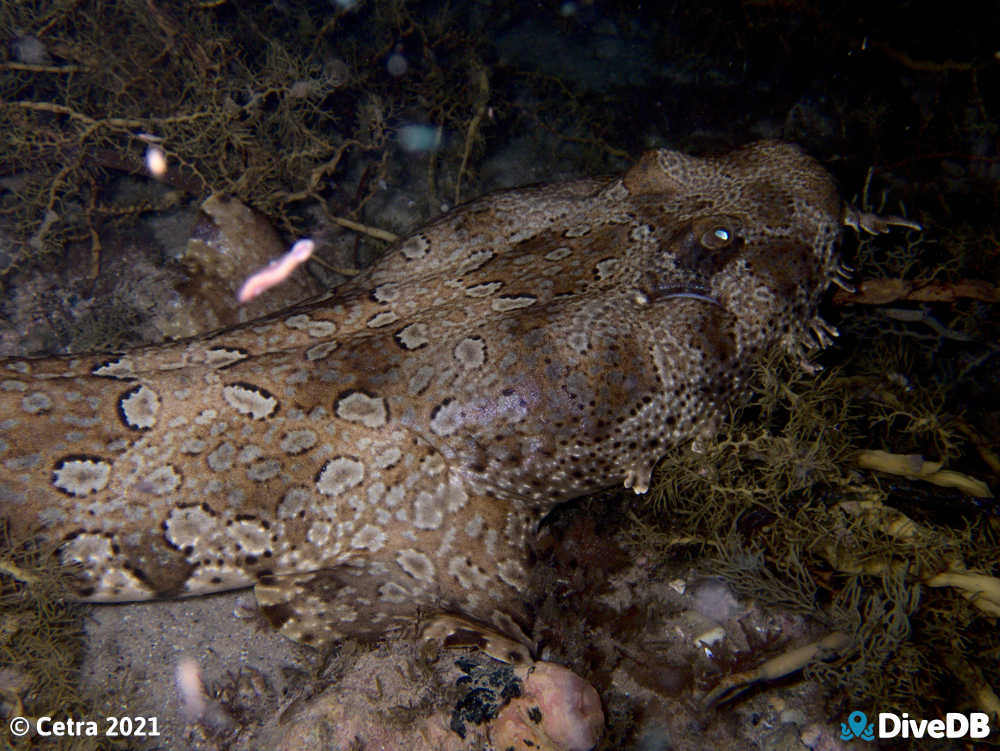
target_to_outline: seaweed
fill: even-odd
[[[981,459],[966,423],[955,410],[956,395],[950,382],[918,382],[905,362],[914,341],[885,330],[872,344],[818,377],[807,376],[782,354],[760,364],[748,399],[701,455],[683,447],[669,454],[659,466],[646,505],[636,512],[630,534],[633,551],[666,559],[684,555],[702,558],[699,565],[723,577],[737,593],[784,612],[807,616],[826,630],[848,634],[853,645],[833,661],[812,662],[806,673],[839,688],[844,706],[939,714],[957,693],[975,708],[996,711],[994,695],[976,693],[972,685],[997,685],[1000,674],[977,656],[1000,648],[991,607],[958,590],[940,587],[942,571],[975,571],[986,576],[1000,576],[1000,564],[995,555],[999,522],[989,497],[964,502],[951,490],[863,470],[856,461],[868,447],[896,451],[917,457],[921,452],[996,481],[996,471]]]
[[[4,528],[0,533],[0,666],[0,701],[4,718],[21,716],[33,719],[47,715],[56,719],[96,717],[92,700],[81,693],[79,675],[83,646],[82,607],[67,601],[69,570],[62,566],[49,547],[30,545],[12,546]],[[72,751],[93,751],[128,747],[124,740],[75,736],[62,738],[60,747]],[[49,746],[46,740],[30,735],[12,744],[18,750]]]
[[[427,156],[426,214],[437,207],[434,197],[441,188],[457,201],[473,170],[491,91],[480,40],[445,7],[432,17],[419,19],[401,2],[376,2],[365,8],[322,8],[175,2],[53,2],[11,2],[0,8],[0,37],[10,41],[0,62],[0,110],[7,123],[0,145],[0,207],[17,242],[5,251],[0,275],[46,256],[58,256],[71,241],[91,245],[90,277],[100,269],[101,236],[107,229],[146,214],[167,211],[213,193],[230,194],[265,214],[290,234],[301,233],[316,214],[356,216],[376,191],[398,146],[391,133],[408,120],[426,122],[450,136]],[[156,185],[144,162],[150,147],[160,150],[169,166]],[[404,51],[410,74],[388,72],[386,61],[395,48]],[[125,175],[149,182],[149,189],[116,190]],[[358,180],[358,192],[345,195],[340,185]],[[448,170],[434,168],[446,158]]]

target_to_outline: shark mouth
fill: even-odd
[[[679,290],[681,291],[662,293],[658,298],[662,300],[680,298],[685,298],[698,300],[710,303],[715,305],[721,307],[720,301],[708,295],[699,292]]]
[[[722,304],[720,300],[708,294],[704,288],[696,286],[678,286],[659,289],[652,292],[639,292],[649,301],[653,301],[660,302],[672,299],[692,299],[711,304],[721,308]]]

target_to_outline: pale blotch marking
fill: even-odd
[[[328,617],[332,622],[351,623],[357,620],[359,615],[357,610],[350,606],[347,602],[352,601],[353,591],[350,587],[343,589],[343,596],[349,601],[338,601],[331,606],[320,600],[315,607],[318,612],[325,608],[328,612]],[[360,604],[365,605],[358,600]]]
[[[416,235],[405,241],[400,247],[400,251],[405,258],[409,260],[417,260],[426,256],[429,253],[430,243],[425,236],[420,235]]]
[[[501,281],[491,281],[472,285],[466,288],[465,293],[468,297],[478,298],[487,297],[499,291],[505,284]]]
[[[188,557],[192,558],[198,556],[197,545],[214,536],[218,522],[216,515],[200,505],[173,507],[168,514],[164,522],[164,537],[172,545],[181,550],[193,548]]]
[[[328,522],[322,521],[312,522],[307,533],[307,539],[310,544],[318,548],[324,548],[328,547],[332,539],[333,533],[333,526]]]
[[[629,234],[629,238],[634,242],[642,242],[649,239],[653,234],[653,230],[651,226],[647,224],[641,224],[634,227]]]
[[[429,365],[423,365],[415,372],[408,382],[407,386],[408,392],[412,396],[418,396],[424,392],[428,387],[436,371],[434,367]]]
[[[92,375],[99,377],[111,378],[129,380],[135,377],[134,364],[130,357],[123,357],[116,359],[107,361],[95,367],[91,372]]]
[[[420,463],[420,468],[423,473],[430,477],[434,477],[446,471],[448,467],[447,463],[444,458],[440,453],[435,452],[429,454],[422,459]]]
[[[116,568],[109,568],[102,572],[96,585],[95,592],[102,600],[125,602],[144,599],[156,594],[150,587],[131,572],[127,570]]]
[[[303,486],[296,486],[289,489],[285,494],[282,499],[278,509],[278,517],[287,519],[295,518],[308,507],[313,497],[311,491],[307,488]]]
[[[381,585],[379,589],[379,600],[394,604],[400,604],[405,603],[411,600],[413,596],[411,592],[395,581],[390,581]]]
[[[218,415],[217,411],[213,409],[206,409],[199,412],[199,413],[194,419],[195,424],[200,425],[209,425]]]
[[[565,238],[572,238],[581,237],[587,234],[591,231],[591,225],[588,223],[582,223],[569,228],[563,233]]]
[[[205,364],[210,367],[219,369],[231,366],[249,357],[249,353],[240,349],[232,349],[219,347],[206,350],[205,355]]]
[[[260,556],[270,549],[271,537],[268,528],[257,519],[239,519],[227,526],[227,533],[235,542],[239,544],[242,552],[247,555]]]
[[[307,333],[314,338],[326,338],[335,334],[337,330],[337,326],[334,322],[327,320],[318,320],[312,322],[307,329]]]
[[[398,314],[394,311],[390,310],[378,313],[371,317],[366,324],[368,328],[379,328],[393,323],[399,319]]]
[[[452,575],[464,589],[484,590],[489,584],[489,577],[482,568],[472,563],[470,559],[463,555],[457,555],[450,559],[448,566],[448,573]]]
[[[110,540],[102,534],[82,533],[62,543],[60,550],[60,557],[65,564],[79,564],[92,569],[103,568],[106,563],[111,560],[114,554]]]
[[[405,573],[417,580],[430,584],[434,584],[435,574],[435,568],[429,557],[423,553],[411,548],[407,548],[399,551],[396,556],[396,561]]]
[[[246,465],[250,464],[263,455],[263,450],[259,445],[250,443],[241,448],[237,455],[236,460],[239,463]]]
[[[25,412],[32,414],[38,414],[46,412],[50,410],[52,406],[52,401],[50,397],[43,392],[34,392],[22,398],[21,405]]]
[[[265,482],[278,476],[282,470],[282,463],[276,458],[265,458],[254,461],[248,468],[246,473],[248,478],[254,482]]]
[[[461,413],[461,405],[452,398],[448,398],[433,408],[429,425],[432,432],[441,437],[447,437],[456,432],[462,424]]]
[[[400,485],[396,485],[389,488],[384,497],[384,506],[391,509],[399,505],[405,499],[405,488]]]
[[[301,368],[287,374],[284,379],[285,384],[290,385],[298,385],[307,382],[311,376],[309,370]]]
[[[451,483],[446,490],[446,510],[451,513],[457,512],[466,506],[468,502],[468,495],[463,484],[459,481],[453,478]]]
[[[397,284],[389,282],[375,287],[371,292],[371,296],[373,301],[381,303],[390,303],[399,298],[399,288]]]
[[[322,494],[328,496],[338,496],[347,490],[360,484],[364,478],[364,465],[354,457],[344,456],[337,456],[326,462],[319,472],[316,479],[317,490]]]
[[[389,469],[395,466],[402,459],[402,452],[400,448],[396,446],[390,446],[383,451],[376,454],[374,462],[376,467],[383,470]]]
[[[440,496],[426,491],[420,491],[414,501],[413,512],[413,525],[419,529],[432,530],[440,528],[445,518]]]
[[[98,456],[74,455],[65,457],[57,462],[53,470],[52,484],[64,494],[80,497],[102,490],[106,487],[110,477],[111,463]]]
[[[335,414],[342,419],[352,422],[361,424],[369,428],[376,428],[384,426],[388,420],[388,408],[383,398],[373,396],[362,391],[349,391],[340,395],[335,403]]]
[[[561,246],[551,251],[544,256],[544,259],[550,261],[559,261],[570,256],[573,252],[571,248],[567,246]]]
[[[522,591],[527,585],[527,577],[523,566],[518,561],[510,559],[499,562],[497,569],[501,580],[517,591]]]
[[[394,334],[394,339],[399,346],[406,350],[410,351],[418,349],[425,346],[429,343],[428,328],[426,324],[418,322],[407,325]]]
[[[476,513],[470,520],[466,522],[465,529],[466,535],[471,538],[477,538],[480,534],[483,528],[485,521],[481,514]]]
[[[486,362],[486,345],[483,339],[477,336],[463,338],[455,347],[453,354],[455,360],[462,366],[467,369],[472,369],[481,367]]]
[[[209,468],[216,472],[223,472],[232,468],[236,454],[236,449],[230,442],[224,441],[217,446],[212,452],[207,455],[206,462]]]
[[[224,385],[222,392],[224,400],[234,409],[238,412],[256,419],[264,419],[273,415],[277,412],[279,405],[277,398],[264,389],[252,384],[244,382],[238,382]]]
[[[586,332],[582,331],[573,331],[567,338],[567,343],[569,347],[579,354],[585,354],[589,347],[589,338]]]
[[[373,553],[377,552],[383,548],[388,537],[383,530],[371,524],[366,524],[361,530],[356,533],[350,542],[351,547],[358,549],[365,549]]]
[[[479,269],[491,260],[495,255],[492,250],[485,249],[481,249],[472,252],[467,258],[462,261],[458,272],[463,275]]]
[[[180,445],[179,449],[182,454],[191,455],[196,455],[205,451],[207,447],[207,444],[204,440],[195,438],[188,438]]]
[[[140,481],[137,486],[138,491],[154,495],[163,496],[168,494],[179,488],[182,478],[172,465],[165,465],[155,469]]]
[[[374,506],[378,505],[384,496],[386,490],[385,483],[378,481],[372,483],[367,490],[367,500],[369,505]]]
[[[304,331],[311,337],[316,338],[322,338],[331,336],[336,333],[337,328],[334,322],[326,320],[314,320],[310,316],[303,314],[299,314],[290,317],[284,321],[285,325],[292,329]]]
[[[594,268],[595,275],[598,281],[603,281],[613,276],[617,272],[621,265],[620,259],[616,258],[606,258],[597,262]]]
[[[122,394],[118,401],[118,411],[123,424],[128,428],[139,431],[149,430],[156,424],[157,414],[160,407],[160,399],[158,394],[151,388],[143,384],[135,387]]]
[[[37,466],[42,462],[42,458],[41,454],[36,453],[26,455],[13,457],[4,461],[3,466],[14,472],[20,472],[32,469]],[[0,440],[0,453],[6,451],[9,445],[6,441]]]
[[[338,341],[328,341],[314,346],[305,351],[305,358],[310,362],[323,359],[337,349],[338,345]]]
[[[284,435],[279,445],[282,451],[290,455],[298,455],[304,453],[314,447],[318,440],[316,432],[310,429],[299,429],[288,432]]]
[[[246,587],[249,582],[246,573],[242,570],[231,565],[206,565],[202,563],[191,572],[184,583],[183,591],[192,594],[202,594]]]
[[[495,311],[500,312],[504,312],[528,307],[534,304],[538,299],[532,295],[513,295],[507,296],[505,295],[493,300],[490,307]]]

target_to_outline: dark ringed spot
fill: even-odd
[[[118,416],[124,426],[130,430],[148,430],[156,424],[156,414],[160,409],[160,398],[154,390],[143,384],[131,388],[118,398]]]
[[[417,322],[408,325],[396,331],[393,336],[395,343],[401,348],[408,351],[416,350],[426,346],[429,342],[427,325],[423,323]]]
[[[223,398],[230,406],[238,412],[254,419],[263,419],[274,416],[278,411],[280,406],[277,398],[265,389],[249,382],[234,382],[224,385],[222,392]]]
[[[206,350],[205,357],[206,364],[218,370],[226,369],[244,360],[250,356],[249,352],[241,348],[226,348],[219,347]]]
[[[56,489],[66,495],[79,497],[89,495],[105,488],[110,477],[111,463],[100,456],[79,454],[65,456],[56,462],[53,468],[52,482]]]
[[[404,241],[400,247],[400,251],[406,260],[411,261],[420,259],[428,254],[430,247],[430,242],[424,237],[420,235],[416,235]]]
[[[136,380],[133,362],[127,357],[122,357],[105,361],[94,367],[91,371],[91,375],[98,377],[109,378],[121,380]]]
[[[462,409],[460,403],[449,397],[444,400],[432,409],[430,415],[430,427],[433,432],[441,437],[445,437],[452,434],[460,427],[462,420]]]
[[[520,295],[502,295],[492,301],[491,307],[494,311],[503,312],[524,308],[533,305],[537,300],[536,296],[528,294]]]
[[[369,428],[376,428],[381,427],[389,421],[389,411],[385,399],[361,390],[349,390],[340,393],[334,403],[334,412],[339,418],[352,422],[359,423]]]
[[[398,314],[391,310],[387,310],[374,315],[367,321],[366,326],[370,328],[379,328],[393,323],[399,319]]]
[[[315,480],[317,490],[322,494],[328,496],[336,496],[361,483],[364,478],[364,466],[357,458],[349,456],[335,456],[324,464],[317,474]]]

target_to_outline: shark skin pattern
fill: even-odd
[[[286,636],[316,646],[344,636],[376,637],[443,614],[445,641],[473,622],[525,646],[531,617],[523,602],[530,538],[542,516],[566,499],[620,484],[644,493],[654,466],[669,446],[709,439],[740,392],[753,363],[777,345],[800,355],[835,332],[816,315],[823,292],[844,275],[835,250],[843,225],[865,221],[843,205],[826,169],[790,144],[758,142],[722,157],[696,158],[665,149],[647,153],[620,178],[588,179],[504,191],[464,204],[396,243],[376,266],[321,298],[271,317],[192,339],[115,354],[0,360],[0,512],[16,541],[38,536],[57,545],[61,560],[78,568],[77,597],[95,602],[195,595],[252,586],[263,611]]]

